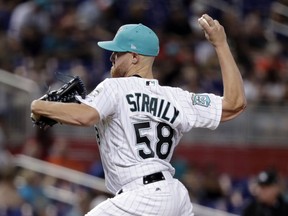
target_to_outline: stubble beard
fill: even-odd
[[[124,71],[120,69],[122,68],[117,67],[116,69],[113,65],[110,70],[110,74],[112,78],[115,78],[124,77],[125,73],[126,72],[122,72]]]

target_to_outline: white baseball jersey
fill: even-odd
[[[175,148],[183,134],[193,128],[199,127],[213,129],[217,127],[220,121],[222,109],[222,98],[213,94],[196,94],[173,87],[160,86],[157,80],[153,79],[147,79],[136,77],[129,77],[125,78],[114,78],[106,79],[101,83],[84,99],[79,98],[80,101],[94,108],[99,112],[101,120],[95,127],[97,140],[99,145],[100,153],[105,173],[105,179],[107,188],[114,194],[126,184],[146,175],[161,171],[168,171],[174,176],[174,169],[169,163]]]
[[[103,202],[88,212],[86,216],[174,216],[193,216],[192,205],[187,190],[182,183],[172,177],[175,169],[170,165],[171,156],[183,133],[194,127],[201,127],[215,129],[220,121],[222,109],[222,98],[212,94],[193,94],[178,88],[160,86],[157,80],[134,77],[106,79],[101,83],[84,99],[79,98],[80,101],[96,109],[100,115],[100,121],[95,127],[96,135],[105,174],[106,187],[117,196]],[[159,181],[148,184],[143,184],[143,176],[159,172],[165,176],[165,181]],[[119,194],[119,190],[124,192]]]

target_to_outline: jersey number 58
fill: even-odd
[[[157,127],[155,128],[151,128],[150,126],[150,122],[144,122],[135,124],[134,123],[134,127],[136,136],[136,144],[138,147],[138,151],[140,156],[144,159],[151,158],[155,157],[155,153],[160,159],[166,159],[169,155],[173,142],[173,138],[174,132],[173,128],[169,125],[165,123],[161,122],[155,126]],[[146,130],[156,130],[157,141],[156,141],[155,145],[151,146],[151,142],[147,136],[143,135],[141,135],[141,131],[145,131]],[[142,145],[144,144],[145,146]]]

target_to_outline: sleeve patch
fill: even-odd
[[[192,99],[193,105],[199,105],[205,107],[209,107],[211,102],[210,97],[208,95],[198,94],[193,94]]]

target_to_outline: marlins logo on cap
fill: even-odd
[[[99,46],[104,49],[115,52],[134,52],[142,55],[149,56],[157,56],[159,52],[159,40],[155,32],[146,26],[142,24],[128,24],[120,27],[112,41],[104,41],[98,42]]]

